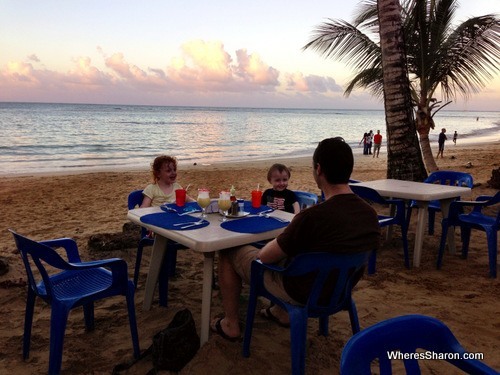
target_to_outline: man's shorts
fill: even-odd
[[[258,252],[261,250],[251,245],[245,245],[245,246],[228,250],[227,251],[227,255],[235,271],[242,279],[245,283],[250,284],[251,265],[252,261],[258,258]],[[279,298],[287,302],[295,304],[300,304],[292,299],[285,291],[281,274],[269,271],[264,271],[264,285],[269,292]]]

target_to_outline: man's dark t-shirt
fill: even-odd
[[[277,237],[277,241],[281,248],[287,255],[289,260],[300,253],[311,252],[353,253],[377,249],[380,236],[380,231],[376,211],[363,200],[354,194],[340,194],[332,197],[323,203],[309,208],[296,215],[284,232]],[[283,282],[286,292],[296,301],[304,303],[307,299],[311,285],[311,281],[302,277],[284,278]]]

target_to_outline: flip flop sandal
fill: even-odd
[[[290,324],[281,322],[276,316],[272,314],[271,307],[271,306],[263,310],[261,310],[260,315],[264,318],[277,324],[282,327],[287,328],[291,327],[290,326]]]
[[[215,322],[215,326],[214,327],[210,326],[212,332],[216,333],[223,338],[231,342],[236,342],[241,341],[241,337],[240,336],[234,337],[228,336],[223,330],[222,325],[221,327],[221,322],[223,319],[224,318],[220,318]]]

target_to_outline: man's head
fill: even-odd
[[[347,184],[351,175],[353,169],[354,161],[352,150],[350,146],[340,137],[323,139],[318,145],[313,155],[313,159],[314,175],[317,180],[318,169],[324,177],[327,183],[332,184]]]

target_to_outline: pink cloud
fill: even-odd
[[[87,92],[92,94],[92,98],[113,96],[122,97],[142,97],[149,93],[157,98],[162,96],[169,97],[183,93],[207,98],[208,93],[224,95],[231,93],[239,95],[267,93],[283,96],[283,87],[287,88],[287,95],[295,95],[298,91],[305,94],[318,93],[326,93],[340,89],[332,78],[315,76],[305,76],[299,73],[282,75],[285,82],[280,82],[280,72],[275,68],[266,64],[258,54],[249,52],[245,49],[240,49],[235,52],[235,61],[220,42],[214,41],[193,40],[180,46],[180,55],[172,59],[164,69],[153,67],[142,68],[127,61],[123,53],[106,54],[100,46],[98,51],[104,62],[104,68],[98,68],[89,57],[83,56],[74,59],[72,68],[65,73],[38,67],[41,62],[35,54],[28,56],[26,62],[10,62],[0,69],[0,83],[4,89],[0,93],[0,100],[22,100],[23,91],[26,97],[40,96],[40,101],[44,101],[48,97],[60,97],[56,100],[65,101],[69,97],[88,97]]]

